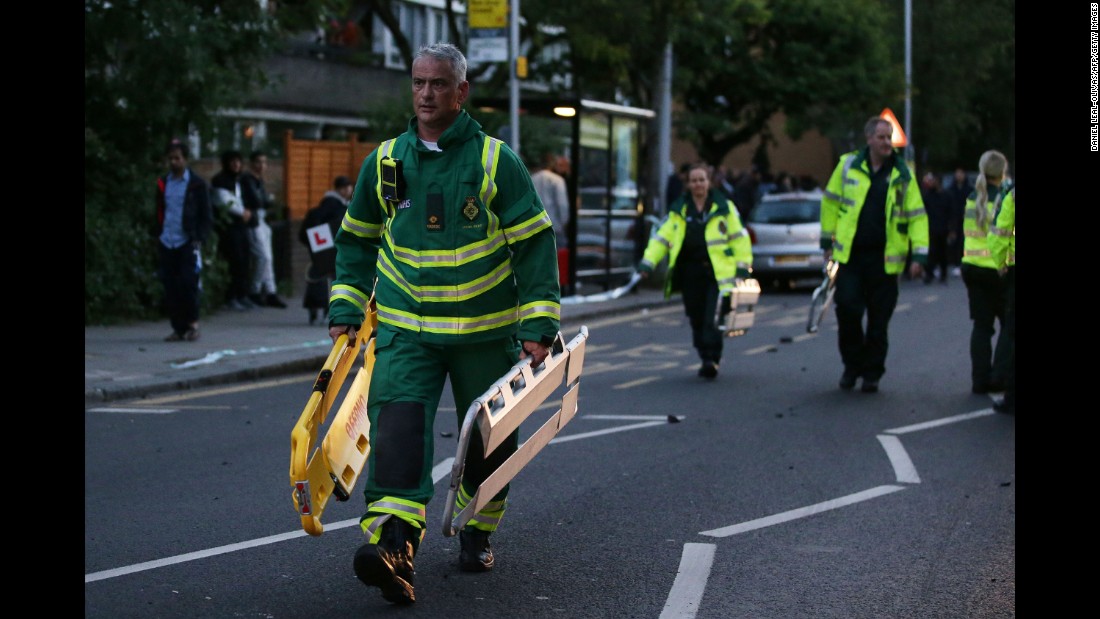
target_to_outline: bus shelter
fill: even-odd
[[[645,207],[647,203],[643,148],[646,132],[655,111],[585,99],[523,97],[520,102],[521,157],[535,162],[547,139],[552,140],[554,150],[568,158],[569,168],[565,175],[571,211],[566,227],[568,259],[559,262],[562,272],[562,296],[600,289],[607,290],[628,280],[643,252],[649,236]],[[509,112],[509,100],[499,98],[475,99],[471,106],[482,111]],[[540,136],[536,137],[533,128],[525,125],[538,126]],[[507,128],[496,137],[506,138]]]

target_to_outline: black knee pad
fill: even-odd
[[[375,442],[371,447],[375,456],[375,469],[371,472],[377,485],[388,488],[419,488],[424,458],[425,405],[418,402],[395,402],[382,405],[378,415]]]

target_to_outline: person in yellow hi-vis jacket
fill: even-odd
[[[964,244],[961,270],[962,278],[967,289],[969,316],[972,322],[969,350],[971,361],[972,393],[984,394],[1004,391],[1004,375],[1007,371],[1008,356],[1014,342],[1004,333],[1005,287],[1004,272],[993,260],[987,240],[995,212],[1004,197],[1011,188],[1011,181],[1007,180],[1008,162],[1004,154],[995,150],[987,150],[979,158],[979,175],[975,183],[975,188],[966,201],[963,224]],[[1001,334],[993,344],[997,324],[1000,324]]]
[[[415,602],[413,560],[425,533],[426,505],[433,496],[434,420],[444,385],[449,378],[460,424],[470,404],[524,358],[535,368],[544,362],[560,326],[560,295],[554,229],[522,161],[506,144],[481,132],[481,125],[461,107],[469,95],[466,59],[454,44],[440,43],[419,48],[411,65],[411,85],[415,114],[404,134],[383,142],[364,159],[352,198],[336,239],[336,274],[330,296],[329,333],[334,342],[346,332],[352,340],[372,297],[378,320],[374,363],[367,402],[370,446],[365,490],[366,512],[359,522],[367,541],[356,551],[352,569],[363,584],[380,588],[385,600],[402,605]],[[506,484],[460,532],[459,566],[463,571],[483,572],[494,568],[495,560],[489,541],[506,511],[509,488]],[[481,484],[518,448],[518,430],[486,458],[480,432],[472,433],[455,509],[464,510]]]
[[[861,392],[877,393],[888,353],[888,327],[898,299],[900,274],[904,270],[908,253],[912,247],[911,277],[918,278],[927,262],[929,241],[928,223],[916,177],[892,146],[892,125],[882,117],[873,116],[866,122],[864,130],[867,146],[842,156],[828,182],[821,204],[821,246],[826,256],[839,262],[834,299],[838,326],[838,345],[844,367],[838,386],[847,392],[862,377]],[[866,317],[866,332],[863,325],[864,313]]]
[[[716,378],[723,350],[723,334],[716,324],[716,314],[720,294],[726,292],[726,300],[737,279],[750,277],[753,259],[750,239],[733,201],[720,191],[711,188],[709,167],[698,163],[689,169],[687,191],[670,206],[668,214],[650,239],[637,270],[645,279],[667,255],[669,263],[664,292],[666,299],[675,291],[681,291],[685,312],[691,325],[693,344],[703,362],[698,375],[708,379]]]
[[[987,239],[991,259],[996,268],[1005,272],[1005,306],[1002,336],[1012,341],[1003,378],[1005,391],[1003,399],[993,406],[996,411],[1011,414],[1015,414],[1016,384],[1015,357],[1015,192],[1014,187],[1004,196],[995,212],[992,224],[989,229]]]

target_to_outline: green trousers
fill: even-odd
[[[509,370],[519,360],[520,344],[513,336],[483,342],[442,346],[424,344],[415,332],[380,324],[375,343],[375,360],[368,397],[369,439],[370,445],[364,494],[367,504],[389,497],[427,504],[433,496],[434,422],[441,395],[448,378],[456,406],[456,416],[459,430],[471,403]],[[461,486],[470,494],[518,448],[517,430],[486,459],[480,433],[475,430],[471,435]],[[509,489],[506,485],[492,500],[504,501]],[[449,449],[457,449],[457,444],[450,444]]]

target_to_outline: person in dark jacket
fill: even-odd
[[[314,325],[321,311],[327,320],[330,287],[336,271],[336,252],[334,240],[342,222],[354,189],[354,183],[346,176],[337,176],[334,181],[333,189],[326,192],[319,204],[308,211],[300,228],[299,239],[310,251],[310,265],[307,271],[306,287],[302,306],[308,310],[309,324]]]
[[[935,278],[934,271],[938,270],[938,276],[940,283],[946,284],[948,280],[948,274],[950,263],[948,251],[948,241],[951,223],[949,198],[940,185],[939,178],[934,172],[927,172],[922,180],[921,193],[928,219],[929,231],[929,250],[928,265],[924,272],[923,282],[929,285]]]
[[[961,268],[963,253],[964,239],[962,234],[964,214],[967,200],[974,189],[974,185],[970,181],[965,169],[959,167],[955,170],[952,184],[945,190],[948,196],[949,216],[948,252],[954,275],[961,275]]]
[[[251,202],[255,194],[245,186],[242,178],[243,160],[240,151],[230,150],[221,155],[222,168],[211,180],[215,204],[220,208],[219,217],[222,223],[219,229],[220,239],[219,248],[228,265],[230,278],[227,305],[229,309],[241,311],[255,308],[256,304],[249,298],[251,283],[251,252],[250,227],[259,222],[252,216],[259,210],[260,206]]]
[[[154,233],[158,240],[159,260],[159,274],[164,285],[165,303],[173,333],[164,339],[169,342],[192,341],[199,339],[199,323],[201,302],[202,246],[210,233],[213,218],[208,185],[205,180],[187,166],[187,145],[174,139],[165,150],[169,172],[157,180],[155,199],[155,222]]]

